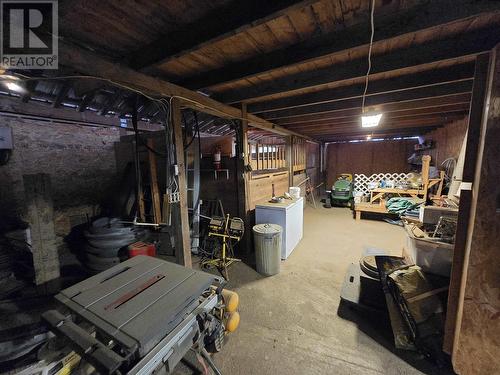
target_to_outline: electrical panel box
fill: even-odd
[[[7,127],[0,127],[0,149],[9,149],[9,150],[13,149],[13,144],[12,129]]]

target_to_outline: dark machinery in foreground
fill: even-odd
[[[48,311],[42,315],[52,331],[67,344],[98,372],[104,374],[148,374],[169,373],[190,349],[206,359],[215,372],[219,373],[206,351],[220,351],[226,332],[236,329],[239,322],[237,294],[223,289],[223,280],[219,277],[147,256],[137,256],[64,290],[55,297],[64,309]]]

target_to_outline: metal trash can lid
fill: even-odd
[[[267,223],[265,224],[258,224],[253,227],[253,231],[256,233],[261,234],[277,234],[282,232],[282,228],[280,225]]]

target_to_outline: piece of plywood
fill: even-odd
[[[280,196],[289,190],[289,175],[287,171],[273,173],[252,175],[249,184],[250,195],[249,202],[249,209],[253,210],[256,204],[268,201],[272,198],[272,188],[274,184],[274,191],[276,196]]]
[[[500,372],[500,260],[498,248],[500,228],[500,190],[498,182],[500,178],[500,148],[497,143],[500,138],[500,44],[493,50],[490,60],[485,102],[485,115],[481,123],[481,127],[474,181],[472,189],[471,214],[467,236],[457,316],[457,320],[452,355],[452,361],[455,371],[460,374],[494,374]]]
[[[454,251],[453,256],[446,316],[443,349],[446,353],[452,354],[457,328],[457,321],[461,303],[460,298],[460,293],[464,269],[464,264],[466,256],[466,241],[471,215],[472,193],[469,189],[461,192]],[[478,148],[483,120],[486,94],[487,81],[489,73],[490,59],[488,55],[481,55],[476,59],[475,70],[475,75],[469,122],[469,128],[461,151],[459,161],[454,173],[454,178],[474,183],[478,154]],[[459,183],[451,184],[458,189]]]

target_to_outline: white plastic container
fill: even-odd
[[[291,197],[296,199],[300,198],[301,191],[300,187],[295,187],[293,186],[289,188],[289,193],[291,196]]]
[[[416,265],[420,266],[424,272],[426,272],[443,276],[450,277],[454,246],[455,245],[422,238],[418,238],[414,236],[409,227],[405,225],[407,233],[407,238],[406,249]]]

